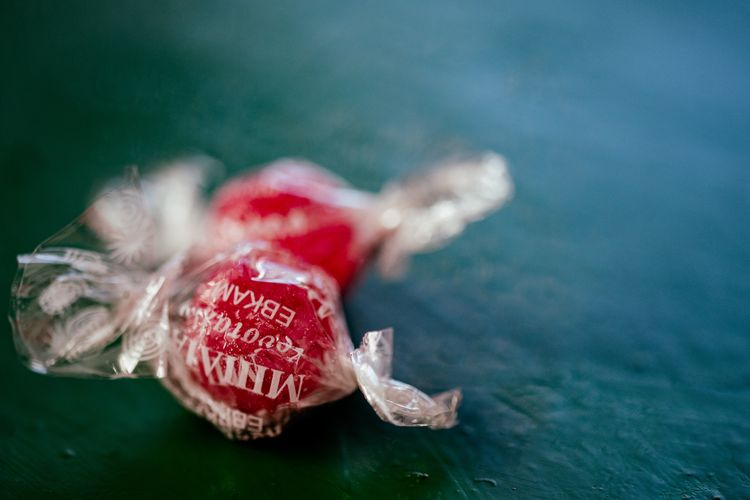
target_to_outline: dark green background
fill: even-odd
[[[442,432],[393,428],[379,421],[359,394],[313,413],[276,441],[235,444],[183,409],[154,381],[97,381],[47,378],[27,372],[16,360],[7,323],[0,344],[0,493],[14,498],[56,493],[66,497],[205,496],[394,497],[585,497],[750,498],[750,9],[746,2],[457,2],[393,2],[4,2],[0,11],[0,139],[3,303],[15,269],[14,254],[27,251],[80,213],[97,186],[128,164],[146,165],[196,150],[220,158],[231,172],[289,154],[313,159],[368,190],[451,152],[492,149],[508,156],[517,186],[517,196],[508,208],[471,228],[447,250],[416,258],[406,281],[388,284],[371,274],[347,300],[352,335],[390,324],[396,328],[396,376],[432,391],[461,385],[465,394],[460,427]]]

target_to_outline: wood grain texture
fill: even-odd
[[[301,156],[323,164],[363,188],[376,189],[387,180],[455,151],[493,149],[508,156],[517,185],[517,197],[504,211],[476,225],[444,251],[416,258],[405,282],[388,283],[369,275],[347,301],[348,319],[356,341],[367,328],[396,327],[396,376],[431,391],[460,386],[466,391],[458,428],[440,432],[393,428],[379,421],[358,394],[309,414],[277,440],[245,444],[230,443],[207,424],[183,411],[155,381],[100,381],[45,378],[25,371],[15,359],[8,325],[3,325],[0,353],[0,495],[19,499],[51,494],[72,498],[196,497],[547,498],[750,498],[750,169],[750,40],[748,4],[740,2],[631,2],[614,5],[595,2],[438,2],[321,2],[4,2],[0,8],[0,166],[3,302],[15,269],[14,255],[28,251],[79,213],[97,186],[129,164],[145,165],[196,150],[220,158],[231,172],[282,156]]]

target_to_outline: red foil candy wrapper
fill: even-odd
[[[12,290],[11,317],[16,347],[23,362],[32,370],[43,374],[115,378],[156,377],[187,408],[210,421],[229,438],[251,439],[278,435],[295,413],[342,398],[359,389],[380,418],[395,425],[446,428],[455,425],[460,390],[429,396],[412,386],[390,378],[393,350],[392,329],[366,332],[358,349],[353,347],[340,304],[340,287],[348,287],[370,258],[376,258],[382,272],[392,275],[400,271],[412,253],[437,248],[461,232],[464,226],[503,204],[513,191],[503,159],[490,153],[476,159],[446,164],[416,179],[388,186],[377,196],[357,191],[321,168],[301,160],[283,160],[229,182],[218,190],[206,209],[201,194],[206,162],[189,162],[167,167],[140,182],[137,178],[114,183],[82,216],[27,255],[18,256],[19,268]]]

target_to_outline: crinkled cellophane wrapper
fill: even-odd
[[[265,241],[246,241],[219,250],[199,251],[204,226],[200,180],[205,178],[206,162],[189,162],[169,167],[142,181],[134,177],[113,184],[80,218],[20,259],[10,310],[16,348],[22,361],[33,371],[53,375],[115,378],[156,377],[188,409],[215,424],[228,438],[243,439],[277,436],[296,413],[341,398],[359,389],[380,418],[395,425],[447,428],[456,424],[461,395],[458,389],[431,396],[392,378],[393,332],[389,329],[366,332],[359,348],[354,348],[343,316],[337,284],[322,269],[305,263]],[[371,226],[367,238],[380,238],[379,266],[385,274],[397,274],[412,253],[435,248],[459,234],[465,225],[503,204],[513,192],[503,159],[492,154],[446,165],[417,180],[391,185],[369,203],[359,224]]]

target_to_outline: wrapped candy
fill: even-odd
[[[370,219],[369,208],[373,202],[373,196],[349,188],[343,180],[312,164],[298,160],[280,160],[260,170],[239,177],[229,182],[214,194],[208,212],[207,239],[210,249],[226,248],[243,241],[252,240],[270,241],[307,262],[323,268],[343,287],[349,284],[363,264],[379,228]]]
[[[490,186],[508,176],[500,159],[501,172],[485,165],[474,181],[485,185],[483,198],[472,201],[436,181],[479,167],[472,163],[442,168],[442,175],[432,173],[431,188],[407,183],[377,196],[356,192],[321,169],[298,161],[283,161],[220,188],[206,214],[199,189],[202,167],[194,163],[164,170],[141,184],[136,177],[117,184],[100,197],[80,218],[38,247],[32,254],[19,256],[19,271],[13,286],[11,313],[15,344],[22,359],[33,371],[57,375],[119,377],[156,377],[185,407],[212,422],[229,438],[242,439],[276,436],[297,412],[342,398],[359,388],[381,419],[396,425],[444,428],[454,426],[461,395],[459,389],[431,396],[391,378],[392,330],[367,332],[358,348],[353,348],[340,305],[339,284],[347,285],[377,247],[386,268],[394,269],[410,253],[453,237],[467,223],[490,209],[490,199],[505,201],[511,190],[507,185],[503,196],[489,196]],[[426,224],[429,234],[418,236],[407,213]],[[443,224],[425,222],[427,214],[440,215]],[[292,222],[301,212],[304,222]],[[406,191],[415,194],[408,204]],[[471,185],[474,195],[483,190]]]
[[[480,218],[503,205],[512,193],[512,185],[504,160],[498,155],[487,153],[480,156],[443,164],[407,182],[390,184],[378,195],[355,190],[333,174],[316,165],[302,160],[284,159],[230,181],[214,195],[208,211],[207,240],[211,249],[222,248],[251,239],[271,241],[307,262],[323,268],[346,290],[373,252],[379,248],[380,270],[387,275],[399,274],[409,254],[439,247],[462,231],[466,224]]]
[[[172,332],[169,369],[163,383],[187,407],[212,422],[230,437],[242,439],[277,435],[291,416],[302,410],[342,398],[359,387],[383,420],[399,425],[445,428],[454,425],[461,393],[456,389],[430,398],[415,388],[390,379],[392,332],[388,330],[367,333],[359,349],[354,350],[342,314],[335,282],[323,272],[269,246],[256,243],[242,246],[230,254],[217,256],[177,287],[183,291],[173,298],[177,315]]]

